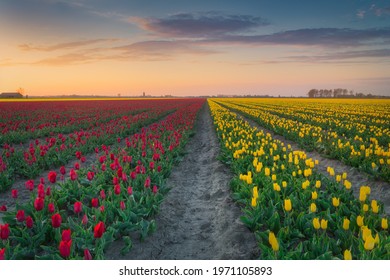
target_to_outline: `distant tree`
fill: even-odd
[[[311,89],[308,93],[308,97],[311,98],[315,98],[318,92],[318,90],[316,89]]]

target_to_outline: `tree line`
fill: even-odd
[[[380,97],[382,96],[377,96],[370,94],[366,94],[359,92],[354,93],[354,91],[352,90],[351,90],[339,88],[335,89],[312,89],[307,93],[309,98],[367,98]]]

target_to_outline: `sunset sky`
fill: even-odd
[[[390,96],[390,1],[333,0],[323,1],[304,0],[294,1],[266,0],[219,1],[153,0],[0,0],[0,92],[14,91],[21,87],[31,96],[41,95],[84,94],[135,96],[144,93],[152,95],[166,95],[263,94],[289,96],[305,95],[312,88],[326,89],[345,88],[359,92]]]

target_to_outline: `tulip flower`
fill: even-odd
[[[320,188],[321,186],[321,181],[317,180],[315,186],[316,188]]]
[[[310,208],[310,212],[315,213],[317,210],[316,204],[315,203],[311,203]]]
[[[284,207],[285,211],[289,212],[290,211],[292,210],[292,204],[290,199],[285,199],[284,202]]]
[[[68,240],[70,241],[61,241],[59,247],[60,255],[65,258],[68,258],[70,255],[71,250],[72,240]]]
[[[77,200],[74,204],[74,212],[77,214],[81,212],[82,210],[82,203],[78,201]]]
[[[387,218],[382,218],[381,221],[381,225],[382,229],[387,230],[388,228],[388,222]]]
[[[34,188],[34,180],[28,180],[25,184],[26,188],[30,191],[32,191]]]
[[[88,249],[84,249],[84,260],[92,260],[92,256],[89,250]]]
[[[352,260],[352,255],[350,250],[346,249],[344,252],[344,260]]]
[[[33,226],[33,220],[31,216],[27,216],[26,219],[26,227],[28,228],[32,228]]]
[[[73,181],[75,181],[77,178],[78,177],[77,174],[74,169],[71,169],[69,175],[70,175],[70,179]]]
[[[66,170],[64,166],[61,166],[60,168],[60,172],[63,176],[64,174],[65,176]]]
[[[119,184],[118,184],[114,186],[114,193],[117,195],[119,195],[121,191],[121,188]]]
[[[17,197],[18,199],[18,190],[16,189],[12,189],[11,194],[12,194],[12,198],[16,199]]]
[[[316,230],[320,229],[321,225],[320,224],[319,218],[314,218],[312,224],[313,222],[313,226]]]
[[[48,174],[48,178],[49,182],[53,183],[52,184],[56,183],[57,177],[57,173],[54,171],[50,171]]]
[[[356,221],[358,226],[360,227],[364,225],[364,217],[359,215],[359,217],[358,215]]]
[[[82,223],[84,226],[88,224],[88,218],[86,214],[85,213],[82,219]]]
[[[376,214],[379,212],[379,208],[378,204],[376,200],[372,200],[371,203],[372,212]]]
[[[278,251],[279,249],[279,244],[276,238],[274,233],[271,231],[269,234],[269,242],[272,247],[273,251]]]
[[[0,250],[0,260],[5,260],[5,248],[1,249]]]
[[[252,197],[251,204],[252,207],[256,207],[257,205],[257,199],[254,197]]]
[[[158,188],[155,184],[152,189],[152,191],[155,195],[158,191]]]
[[[105,231],[105,225],[104,223],[100,221],[99,223],[95,225],[94,230],[94,237],[97,238],[101,238],[103,234]]]
[[[87,179],[90,181],[92,181],[94,177],[95,173],[94,175],[94,172],[90,171],[87,173]]]
[[[127,189],[128,194],[131,195],[132,195],[133,191],[132,187],[130,185]]]
[[[25,214],[24,210],[18,210],[16,216],[16,220],[19,222],[23,222],[25,219]]]
[[[351,189],[352,184],[350,184],[352,183],[347,180],[345,180],[344,183],[344,185],[347,190]]]
[[[362,238],[365,242],[366,241],[367,237],[371,235],[371,231],[367,226],[363,226],[361,227],[362,233]]]
[[[106,197],[106,195],[104,190],[103,188],[100,192],[100,197],[104,200]]]
[[[44,207],[44,200],[41,198],[39,197],[35,199],[34,203],[34,207],[36,211],[41,211]]]
[[[318,198],[318,195],[316,191],[315,191],[313,192],[312,193],[312,199],[315,200]]]
[[[369,205],[367,204],[363,204],[363,207],[362,208],[364,212],[367,212],[369,209]]]
[[[364,249],[369,251],[373,249],[375,245],[375,240],[372,236],[371,233],[366,239],[364,245]]]
[[[327,229],[328,221],[324,219],[321,219],[321,227],[324,231],[325,230]]]
[[[95,208],[97,208],[99,204],[98,198],[92,198],[91,201],[91,206]]]
[[[61,235],[62,241],[70,241],[71,239],[71,231],[70,229],[67,229],[63,230]]]
[[[343,223],[343,228],[344,230],[348,230],[349,229],[350,221],[348,218],[344,218]]]
[[[62,219],[60,214],[56,213],[57,214],[52,215],[51,220],[52,220],[52,224],[53,228],[57,228],[60,227],[61,223],[62,223]]]
[[[0,239],[3,240],[7,240],[9,236],[10,232],[9,228],[9,224],[3,224],[5,225],[0,225]]]
[[[334,207],[338,207],[340,204],[340,199],[335,197],[332,198],[332,203]]]

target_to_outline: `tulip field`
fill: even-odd
[[[188,141],[194,133],[199,114],[209,114],[215,130],[207,132],[216,136],[220,146],[220,159],[234,175],[230,183],[231,197],[241,209],[241,221],[255,236],[259,259],[390,259],[390,240],[385,201],[370,198],[375,185],[352,186],[350,175],[332,166],[327,166],[327,175],[318,171],[321,161],[307,157],[306,151],[316,151],[325,158],[335,159],[368,177],[386,184],[390,183],[390,102],[386,100],[338,100],[234,98],[184,98],[180,99],[133,99],[0,102],[0,238],[0,260],[41,259],[107,259],[106,250],[116,240],[123,240],[122,255],[132,250],[134,235],[144,241],[159,228],[154,219],[159,214],[160,206],[169,191],[166,181],[183,159]],[[301,149],[294,149],[261,128],[282,136],[298,145]]]

